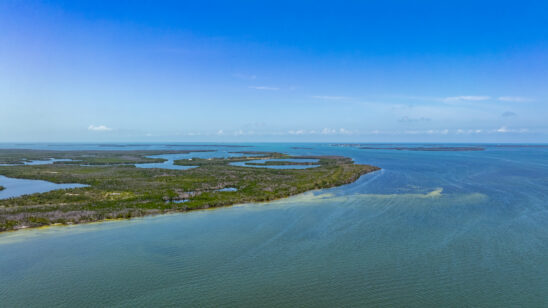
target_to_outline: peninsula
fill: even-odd
[[[128,218],[154,214],[185,211],[232,205],[239,203],[267,201],[290,196],[310,190],[333,187],[353,182],[362,175],[380,169],[374,166],[355,164],[350,158],[335,156],[289,156],[281,153],[259,152],[240,152],[237,157],[217,158],[196,158],[175,160],[174,165],[193,167],[186,170],[177,170],[161,168],[137,168],[134,164],[165,162],[167,159],[149,156],[171,154],[189,154],[193,152],[214,151],[209,149],[186,151],[66,151],[20,150],[0,150],[0,175],[11,178],[41,180],[57,183],[76,183],[88,185],[81,188],[61,189],[0,200],[0,231],[56,224],[74,224],[98,221],[107,219]],[[265,159],[264,164],[253,162],[244,166],[232,164]],[[287,168],[270,169],[274,164],[284,168],[295,165],[306,168],[292,169]],[[47,164],[32,164],[35,160],[52,162]]]

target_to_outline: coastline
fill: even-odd
[[[332,186],[313,189],[274,199],[261,201],[254,201],[239,203],[234,203],[220,206],[197,208],[178,210],[174,210],[162,212],[151,212],[138,216],[114,218],[108,218],[97,220],[74,223],[58,223],[36,226],[24,226],[8,230],[0,230],[0,236],[12,233],[19,233],[25,230],[31,231],[38,230],[44,230],[61,227],[73,227],[87,225],[99,224],[124,221],[128,221],[154,217],[191,213],[212,210],[217,210],[225,208],[255,204],[265,204],[297,196],[303,194],[346,185],[350,184],[356,181],[364,175],[382,170],[380,167],[378,169],[366,172],[357,177],[356,179],[350,182]]]
[[[174,160],[175,165],[193,165],[197,168],[182,170],[174,170],[162,168],[139,168],[129,164],[142,162],[149,153],[134,154],[129,161],[121,161],[124,157],[118,152],[103,153],[99,156],[101,160],[117,159],[119,163],[105,166],[84,166],[76,164],[72,161],[30,166],[8,166],[0,167],[0,174],[13,178],[48,181],[54,183],[81,183],[89,186],[62,190],[53,190],[38,194],[25,195],[13,198],[0,200],[0,232],[40,227],[52,225],[70,225],[117,219],[124,219],[169,213],[177,213],[249,203],[278,200],[316,189],[321,189],[344,185],[355,181],[364,174],[381,169],[375,166],[354,164],[351,158],[336,156],[291,156],[278,153],[262,152],[262,159],[274,159],[265,164],[242,166],[233,166],[233,162],[243,162],[256,160],[258,156],[252,156],[221,158],[195,158],[188,160]],[[315,158],[318,162],[306,169],[291,169],[290,160]],[[271,168],[273,160],[288,159],[275,167],[288,167],[283,169]],[[294,163],[295,167],[306,167],[310,165],[306,161]],[[97,158],[85,156],[89,161]],[[88,155],[82,151],[77,155]]]

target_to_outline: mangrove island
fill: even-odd
[[[311,190],[333,187],[353,182],[362,175],[380,169],[375,166],[356,164],[349,158],[337,156],[291,156],[279,153],[261,152],[238,152],[235,157],[174,159],[173,166],[188,166],[186,170],[159,168],[138,168],[135,164],[161,163],[167,160],[159,155],[215,151],[207,149],[187,151],[56,151],[34,150],[0,150],[0,175],[10,178],[46,181],[59,184],[76,183],[85,185],[85,187],[52,190],[47,192],[30,194],[0,200],[0,231],[56,224],[76,224],[111,219],[137,217],[147,215],[203,209],[243,203],[267,201],[286,197]],[[291,169],[291,164],[301,168]]]

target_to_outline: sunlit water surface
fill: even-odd
[[[88,185],[80,184],[69,184],[71,183],[63,184],[58,184],[46,181],[40,180],[18,179],[14,178],[10,178],[0,175],[0,184],[4,189],[0,190],[0,200],[5,199],[12,198],[35,193],[40,193],[47,192],[52,190],[74,188],[85,187]]]
[[[382,171],[366,175],[350,185],[307,193],[270,203],[240,205],[226,208],[85,225],[20,231],[0,234],[0,306],[109,306],[122,307],[170,305],[181,306],[322,306],[327,307],[350,306],[486,306],[533,307],[548,306],[548,148],[489,148],[480,152],[419,152],[361,149],[323,145],[299,145],[310,149],[292,149],[296,145],[258,144],[253,149],[307,155],[342,155],[351,157],[358,163],[368,163],[383,167]]]
[[[236,166],[249,167],[259,168],[280,169],[305,169],[317,167],[320,165],[287,165],[282,164],[278,165],[274,164],[264,164],[267,162],[275,162],[273,163],[281,162],[285,162],[308,163],[315,163],[319,161],[318,159],[312,159],[300,158],[298,159],[285,158],[281,159],[261,159],[230,163],[230,165]]]

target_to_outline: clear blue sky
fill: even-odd
[[[347,141],[542,142],[548,142],[548,1],[244,1],[8,1],[0,1],[0,142],[59,141]]]

